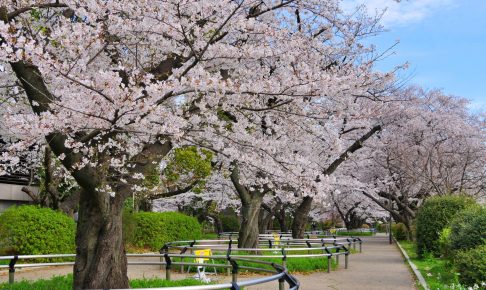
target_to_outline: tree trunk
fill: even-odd
[[[300,239],[304,238],[305,228],[308,221],[308,216],[310,212],[313,200],[313,198],[309,196],[306,196],[301,203],[294,213],[294,219],[292,225],[292,237],[295,238]]]
[[[79,209],[79,217],[76,236],[76,259],[74,267],[74,278],[73,289],[125,288],[129,288],[127,273],[127,260],[123,242],[122,227],[122,216],[123,202],[124,198],[120,196],[111,197],[106,193],[82,191],[80,200]]]
[[[239,232],[238,248],[255,248],[258,246],[259,232],[258,220],[261,207],[263,200],[263,194],[258,192],[252,192],[248,201],[243,201],[241,208],[241,224]]]
[[[214,226],[217,233],[219,234],[223,232],[223,226],[222,221],[219,215],[217,214],[207,214],[209,215],[207,216],[212,218],[214,222]]]
[[[259,233],[260,233],[264,234],[270,227],[271,222],[273,221],[273,214],[268,212],[264,210],[260,210],[259,219]]]
[[[283,233],[287,232],[289,231],[286,222],[285,207],[283,207],[278,211],[277,212],[275,216],[278,222],[280,227],[280,231]]]

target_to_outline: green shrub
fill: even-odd
[[[223,215],[221,218],[223,229],[224,232],[238,232],[239,230],[240,225],[239,222],[238,217],[234,215]]]
[[[417,247],[417,253],[419,257],[423,257],[425,253],[429,252],[436,256],[440,256],[439,239],[439,235],[443,228],[447,226],[451,219],[460,211],[476,203],[470,198],[463,196],[438,196],[427,199],[418,212],[416,221],[417,225],[416,231]]]
[[[459,252],[455,256],[454,263],[459,273],[459,281],[463,284],[467,286],[474,286],[474,284],[481,285],[482,282],[485,282],[486,272],[486,245],[484,244],[476,248],[470,250]]]
[[[35,206],[21,206],[19,207],[11,207],[0,216],[0,255],[17,254],[22,254],[26,255],[35,254],[45,254],[74,253],[75,249],[75,224],[74,219],[62,213],[46,208],[42,208]]]
[[[122,214],[123,222],[123,240],[125,245],[132,244],[134,244],[135,240],[135,231],[137,224],[137,222],[135,218],[135,214],[129,209],[125,208],[123,211],[123,216]]]
[[[192,217],[176,212],[165,212],[161,213],[149,212],[141,212],[133,214],[136,222],[134,241],[135,246],[142,247],[149,247],[150,249],[155,251],[160,249],[165,243],[173,241],[184,240],[200,239],[202,235],[202,229],[196,218]]]
[[[407,240],[408,232],[407,228],[406,227],[403,223],[392,224],[392,233],[396,240],[402,241],[403,240]]]
[[[383,224],[378,224],[377,228],[378,232],[382,233],[386,233],[388,230],[388,224],[382,223]]]
[[[441,232],[439,236],[439,245],[441,256],[446,258],[450,257],[451,251],[450,240],[451,228],[449,227],[445,227]]]
[[[453,219],[451,223],[450,246],[452,251],[465,250],[473,248],[486,243],[486,208],[477,206],[467,209],[461,212]]]

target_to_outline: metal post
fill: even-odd
[[[9,284],[13,284],[15,280],[15,265],[18,260],[18,256],[16,254],[13,259],[10,260],[9,267]]]
[[[362,253],[362,241],[359,241],[359,252]]]
[[[339,254],[340,250],[338,247],[336,250],[336,256],[335,254],[336,259],[336,263],[339,267],[339,259],[340,255]]]
[[[171,279],[171,268],[172,262],[167,252],[166,254],[165,252],[164,256],[166,264],[166,280],[170,281]]]
[[[282,278],[278,280],[279,284],[279,290],[285,290],[285,279]]]
[[[345,269],[348,269],[348,259],[349,253],[346,253],[345,256]]]
[[[328,265],[327,272],[328,273],[330,273],[331,269],[331,262],[332,256],[328,256],[327,265]]]

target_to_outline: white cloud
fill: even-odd
[[[452,0],[403,0],[399,2],[392,0],[342,0],[342,8],[347,12],[351,12],[355,10],[358,5],[365,5],[369,15],[380,14],[385,8],[386,11],[382,19],[382,23],[385,27],[389,27],[399,25],[406,25],[418,22],[422,20],[434,12],[443,9],[449,9],[458,1]]]

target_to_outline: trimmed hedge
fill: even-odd
[[[440,256],[439,237],[440,233],[448,224],[455,215],[459,212],[470,206],[475,204],[474,200],[465,196],[437,196],[427,199],[417,213],[417,227],[416,231],[417,247],[417,254],[419,257],[423,257],[425,253],[431,253],[436,257]]]
[[[132,214],[136,223],[133,241],[134,245],[138,247],[149,247],[151,250],[156,251],[160,249],[165,243],[173,241],[184,240],[200,239],[202,235],[202,228],[197,219],[177,212],[165,212],[161,213],[151,212],[141,212]]]
[[[486,272],[486,244],[473,249],[457,253],[455,257],[454,263],[459,273],[459,281],[464,285],[468,286],[481,285],[481,283],[485,282]]]
[[[35,206],[22,206],[8,208],[0,217],[0,255],[19,254],[27,255],[36,254],[47,254],[74,253],[75,249],[75,230],[76,226],[73,218],[61,213],[48,208],[42,208]]]
[[[451,230],[449,238],[450,244],[450,249],[453,251],[467,250],[486,243],[486,208],[477,206],[467,209],[459,213],[452,221],[450,226]]]

